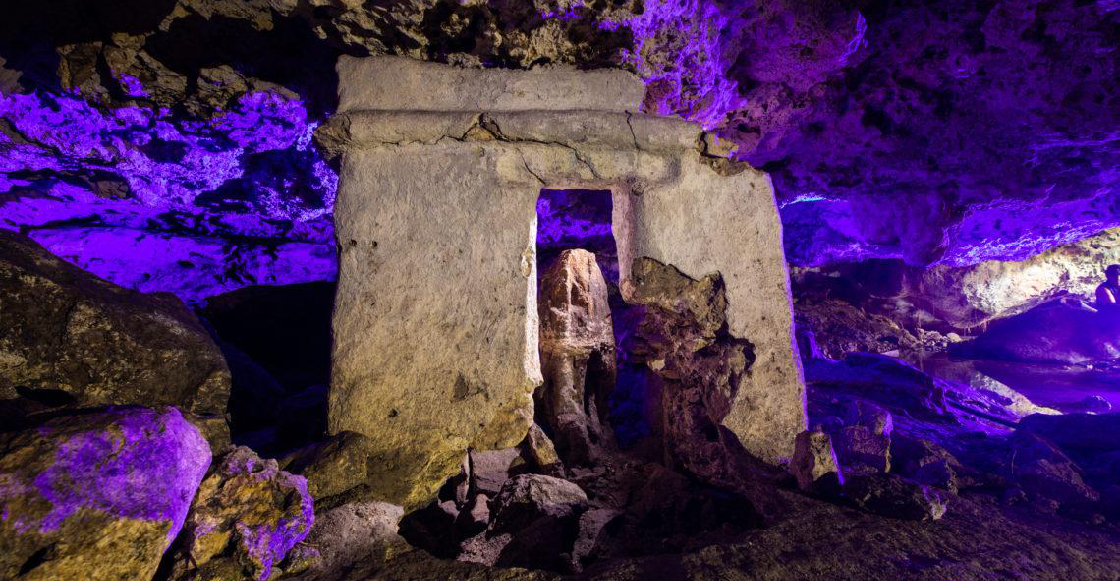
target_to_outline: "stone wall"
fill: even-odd
[[[795,435],[805,428],[804,387],[793,340],[788,277],[783,256],[781,227],[768,175],[708,154],[699,126],[681,120],[634,114],[645,92],[640,79],[622,71],[582,73],[568,69],[474,71],[392,57],[344,58],[339,62],[341,105],[338,114],[316,136],[325,149],[343,156],[335,218],[340,252],[340,282],[335,308],[330,431],[354,430],[374,439],[387,500],[415,506],[429,499],[445,478],[458,469],[464,450],[509,447],[523,439],[532,418],[532,391],[541,381],[537,339],[536,201],[542,188],[609,188],[613,198],[612,228],[619,252],[621,289],[626,299],[630,266],[639,257],[653,258],[697,279],[718,271],[727,286],[729,332],[752,343],[757,360],[740,385],[725,423],[751,452],[772,463],[791,454]]]

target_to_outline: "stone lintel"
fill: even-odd
[[[559,110],[583,109],[620,112],[639,110],[645,93],[644,83],[635,75],[621,70],[582,71],[569,67],[551,67],[528,70],[469,69],[393,56],[359,58],[342,56],[337,65],[339,80],[339,113],[363,110],[430,111],[484,111]]]
[[[576,148],[602,149],[623,152],[634,150],[675,154],[703,147],[701,127],[682,119],[637,114],[583,110],[495,112],[453,111],[382,111],[364,110],[335,115],[318,134],[320,142],[335,153],[356,147],[367,147],[433,144],[446,139],[454,141],[493,141],[550,144]]]

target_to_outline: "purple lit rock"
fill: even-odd
[[[207,436],[217,443],[229,438],[224,418],[232,380],[223,356],[194,314],[171,295],[149,295],[122,288],[81,270],[48,253],[40,245],[16,233],[0,230],[0,355],[0,397],[7,399],[21,396],[37,400],[36,394],[53,393],[61,403],[84,407],[107,405],[174,405],[205,422]]]
[[[256,579],[266,579],[291,548],[308,534],[314,522],[313,501],[307,489],[307,479],[280,470],[275,460],[263,460],[246,447],[235,447],[217,460],[202,482],[184,526],[183,547],[174,557],[173,579],[187,579],[198,573],[204,578],[240,578],[248,575]]]
[[[56,418],[39,427],[7,438],[2,447],[7,451],[0,458],[0,550],[0,577],[5,579],[38,580],[75,579],[103,580],[148,579],[154,574],[162,554],[182,527],[194,494],[211,460],[210,448],[200,432],[173,407],[160,410],[114,408],[107,412]]]

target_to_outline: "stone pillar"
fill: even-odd
[[[582,249],[564,250],[542,276],[538,309],[540,320],[540,352],[544,383],[538,398],[547,417],[543,418],[553,430],[557,449],[565,463],[579,465],[592,461],[601,447],[613,445],[613,434],[606,420],[605,400],[613,388],[616,376],[613,326],[609,307],[607,285],[593,253]]]
[[[340,254],[340,277],[333,322],[334,338],[329,430],[352,430],[369,436],[376,451],[374,487],[390,501],[416,507],[431,498],[444,479],[456,472],[465,449],[508,448],[523,439],[532,419],[532,390],[542,381],[538,348],[535,236],[535,203],[542,188],[608,189],[613,193],[612,223],[620,258],[620,284],[625,299],[631,262],[644,257],[668,264],[695,279],[718,272],[726,285],[729,332],[753,344],[756,360],[744,378],[724,423],[751,453],[772,462],[792,454],[794,437],[805,429],[804,386],[793,340],[789,285],[782,248],[781,227],[769,179],[763,172],[705,155],[700,127],[682,120],[636,114],[645,92],[641,80],[623,71],[580,71],[562,68],[522,71],[460,69],[396,57],[342,58],[339,63],[340,104],[338,113],[316,136],[327,150],[343,156],[335,215]]]

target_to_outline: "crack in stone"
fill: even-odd
[[[633,113],[629,111],[626,111],[626,122],[632,136],[635,149],[639,151],[644,151],[639,144],[636,134],[632,125],[632,121]]]

